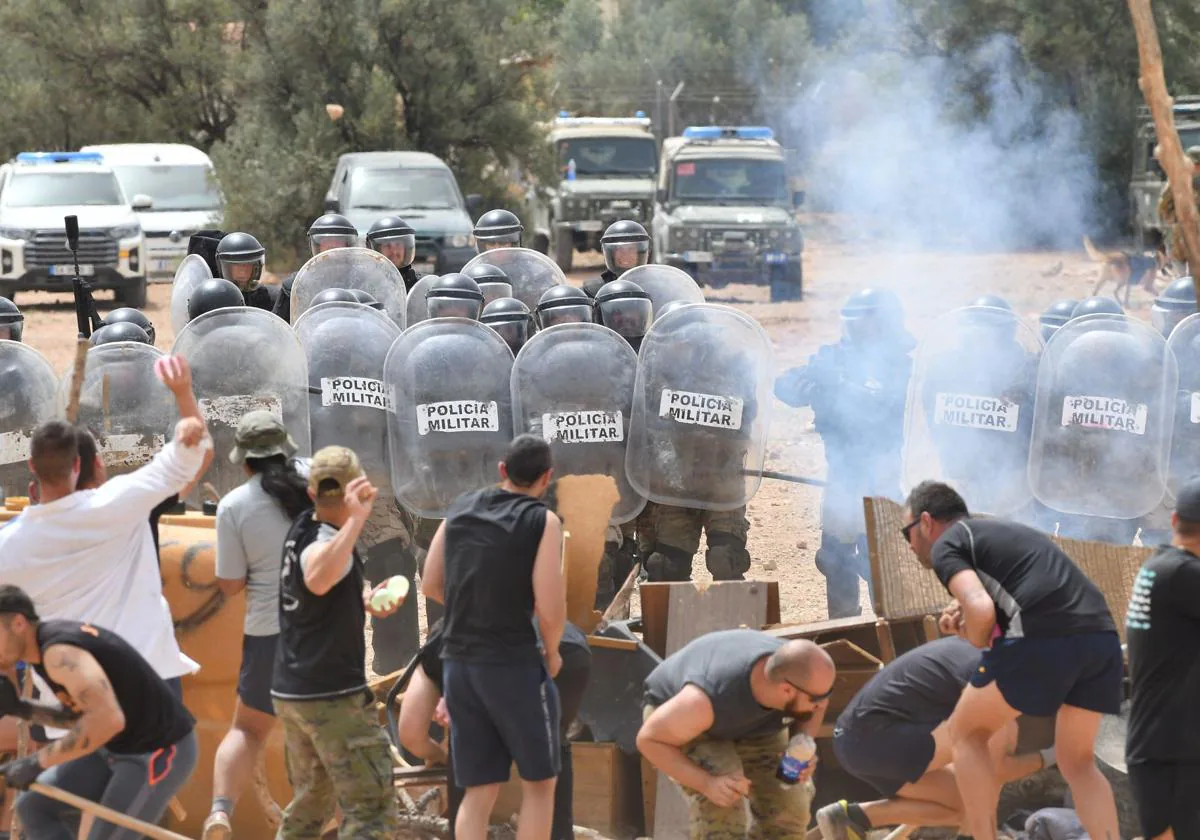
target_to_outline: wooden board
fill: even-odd
[[[613,477],[601,475],[570,475],[558,480],[556,486],[556,510],[569,534],[564,562],[567,591],[567,619],[586,632],[592,632],[599,620],[599,615],[594,609],[599,566],[603,556],[605,535],[613,507],[619,499],[619,492]]]
[[[672,587],[686,585],[677,583],[643,583],[638,590],[641,604],[642,636],[646,646],[665,659],[668,654],[667,638],[670,613],[670,594]],[[780,610],[778,581],[732,581],[715,583],[711,586],[737,585],[751,583],[766,587],[767,596],[765,613],[759,627],[777,624],[780,620]],[[733,629],[726,626],[713,629]]]

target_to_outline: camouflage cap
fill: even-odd
[[[235,464],[243,463],[246,458],[264,458],[280,455],[291,457],[297,452],[297,446],[284,425],[274,414],[265,410],[254,410],[242,416],[235,433],[235,445],[229,456],[230,461]]]
[[[328,498],[341,497],[348,483],[365,474],[357,456],[351,449],[339,446],[327,446],[319,451],[312,457],[309,469],[309,489],[320,498]],[[336,487],[326,487],[321,490],[321,483],[335,481]]]
[[[1185,153],[1194,163],[1200,164],[1200,145],[1195,145],[1188,148]]]

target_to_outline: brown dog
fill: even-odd
[[[1113,297],[1118,299],[1123,290],[1123,306],[1127,309],[1132,288],[1139,286],[1152,296],[1157,294],[1157,281],[1160,275],[1169,275],[1167,255],[1164,248],[1158,247],[1152,256],[1143,253],[1115,252],[1103,252],[1096,248],[1086,235],[1083,239],[1084,247],[1091,261],[1102,264],[1101,274],[1092,292],[1094,297],[1108,284],[1113,284]]]

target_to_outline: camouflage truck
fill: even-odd
[[[535,187],[527,195],[531,211],[532,247],[552,256],[565,273],[571,270],[575,251],[600,251],[600,235],[615,220],[629,219],[648,225],[653,205],[655,178],[658,161],[656,141],[651,131],[651,121],[643,116],[628,118],[560,117],[550,125],[549,139],[554,149],[559,180],[553,187]]]
[[[1138,113],[1138,123],[1133,156],[1133,169],[1130,187],[1131,215],[1135,234],[1142,245],[1163,231],[1157,208],[1162,188],[1166,181],[1164,172],[1154,155],[1154,150],[1158,143],[1154,123],[1148,107],[1140,106]],[[1200,144],[1200,96],[1180,96],[1175,98],[1174,119],[1184,150]]]
[[[802,297],[802,269],[803,237],[793,211],[803,200],[803,193],[790,191],[785,152],[767,127],[687,127],[682,136],[664,139],[652,225],[653,259],[684,269],[700,284],[718,288],[732,282],[770,285],[771,301],[798,300]]]

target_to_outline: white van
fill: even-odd
[[[195,231],[223,228],[224,204],[211,161],[203,151],[184,144],[137,144],[86,145],[80,151],[101,153],[105,163],[113,169],[126,195],[146,195],[152,199],[149,209],[138,209],[137,214],[145,236],[147,278],[153,282],[171,281],[179,262],[186,256],[189,238]]]

